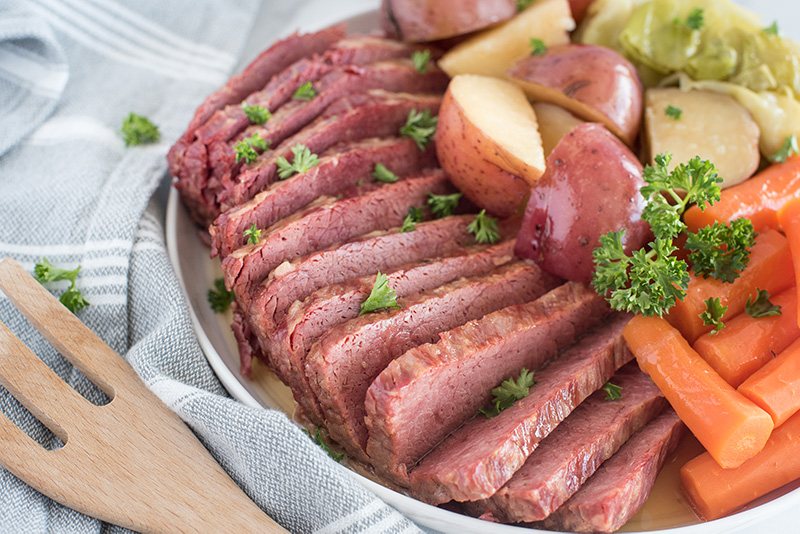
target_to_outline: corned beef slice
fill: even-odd
[[[364,422],[364,401],[367,389],[375,378],[392,360],[412,347],[435,341],[439,332],[451,329],[501,308],[534,300],[558,284],[558,279],[531,264],[519,260],[498,268],[488,275],[461,279],[428,292],[418,294],[397,300],[400,307],[358,317],[328,331],[312,346],[306,358],[306,377],[321,406],[329,433],[355,458],[368,461],[364,451],[367,439],[367,429]]]
[[[634,361],[625,366],[611,379],[612,383],[621,387],[622,395],[619,400],[607,401],[605,391],[597,391],[582,403],[542,441],[512,478],[486,502],[495,517],[506,522],[525,522],[542,520],[553,512],[581,487],[604,461],[610,457],[636,432],[665,408],[668,404],[657,387],[638,367]]]
[[[308,171],[274,183],[249,201],[223,213],[209,229],[212,239],[212,257],[219,253],[223,258],[246,243],[244,232],[254,224],[259,228],[266,228],[287,217],[320,196],[333,196],[341,193],[347,188],[374,181],[372,174],[376,163],[381,163],[401,177],[435,165],[435,154],[433,150],[419,151],[412,139],[404,138],[394,138],[378,139],[374,138],[340,147],[341,152],[321,157],[319,164]]]
[[[282,375],[291,386],[297,402],[307,412],[321,413],[304,375],[306,353],[313,343],[328,330],[359,315],[361,303],[368,297],[376,278],[375,273],[318,289],[302,301],[295,301],[290,307],[286,316],[270,334],[268,352],[282,370]],[[485,275],[494,268],[513,259],[513,241],[506,242],[489,247],[482,245],[454,249],[442,258],[426,258],[417,263],[408,264],[385,272],[389,284],[400,298],[419,292],[431,290],[462,277]]]
[[[578,335],[603,319],[610,311],[605,300],[584,284],[566,283],[530,303],[509,307],[441,334],[438,343],[422,345],[410,350],[389,364],[369,388],[366,401],[369,433],[368,453],[375,463],[389,466],[387,470],[401,473],[409,468],[449,434],[476,414],[478,408],[490,404],[492,389],[509,377],[518,376],[522,368],[537,369],[560,350],[572,344]]]
[[[325,196],[303,210],[270,227],[255,245],[247,245],[233,252],[222,261],[226,285],[235,292],[238,301],[246,303],[252,287],[260,282],[280,263],[306,255],[312,252],[375,230],[385,230],[402,224],[411,207],[425,207],[429,194],[448,194],[454,191],[445,173],[439,168],[423,175],[380,186],[375,190],[362,196],[339,199]]]
[[[553,430],[578,404],[608,381],[619,367],[631,360],[632,356],[620,334],[630,318],[627,314],[616,314],[536,372],[534,378],[536,383],[529,395],[491,419],[478,415],[449,436],[423,459],[418,468],[420,479],[427,473],[461,501],[488,498],[503,485],[525,461],[541,440]],[[376,462],[379,472],[401,483],[409,484],[392,472],[383,473],[384,463]]]
[[[658,474],[669,456],[675,449],[687,430],[672,408],[667,407],[659,416],[634,435],[584,483],[570,499],[544,520],[544,526],[549,529],[577,532],[614,532],[629,520],[641,507],[649,495]]]

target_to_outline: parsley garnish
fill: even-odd
[[[250,106],[243,101],[241,105],[242,108],[249,121],[253,124],[263,125],[273,116],[269,110],[261,106],[256,105]]]
[[[428,205],[431,209],[431,213],[438,218],[449,216],[452,214],[462,196],[462,193],[456,193],[449,195],[438,195],[430,193],[428,195]]]
[[[420,150],[424,151],[435,133],[438,120],[438,117],[431,116],[430,111],[427,109],[421,112],[414,110],[410,111],[405,125],[400,130],[400,134],[412,138],[416,143]]]
[[[246,239],[247,244],[251,244],[256,245],[261,237],[261,230],[257,228],[256,223],[252,223],[250,228],[246,229],[243,234]]]
[[[224,280],[222,277],[214,280],[214,289],[209,289],[207,293],[207,299],[212,310],[217,313],[225,312],[233,302],[235,298],[233,291],[228,291],[225,286]]]
[[[701,8],[694,8],[690,13],[687,18],[685,22],[686,26],[695,31],[699,30],[703,27],[704,23],[704,10]]]
[[[312,99],[317,95],[317,91],[312,87],[312,83],[310,81],[304,83],[297,89],[292,98],[298,100],[304,100],[308,101]]]
[[[257,148],[263,151],[267,149],[269,145],[267,141],[261,138],[257,132],[250,137],[241,139],[234,147],[236,154],[235,162],[238,162],[244,160],[246,164],[250,164],[256,161],[258,153],[255,149]]]
[[[546,43],[545,45],[544,41],[538,38],[531,38],[529,44],[531,51],[531,55],[540,55],[544,54],[547,50]]]
[[[514,402],[528,396],[530,388],[536,383],[533,379],[534,373],[523,368],[519,376],[515,381],[512,377],[501,382],[501,385],[491,390],[493,397],[491,409],[480,408],[479,412],[483,414],[489,419],[497,415],[502,411],[512,406]]]
[[[770,297],[769,293],[765,290],[761,289],[757,289],[757,295],[755,301],[752,301],[752,296],[749,297],[745,307],[745,310],[748,315],[754,318],[758,318],[770,316],[777,316],[782,315],[781,306],[772,304],[769,299]]]
[[[383,165],[379,163],[377,163],[374,168],[372,175],[375,179],[381,182],[388,183],[393,183],[398,181],[399,177]]]
[[[787,137],[786,137],[781,147],[769,158],[772,162],[779,163],[783,163],[791,156],[800,153],[800,147],[798,147],[797,135],[793,134]]]
[[[682,115],[682,109],[672,105],[668,105],[665,109],[665,114],[666,116],[675,120],[680,120]]]
[[[608,401],[612,401],[621,399],[622,395],[622,387],[612,383],[609,380],[601,389],[606,393],[605,400]]]
[[[400,232],[407,232],[414,231],[417,222],[422,222],[424,219],[423,212],[423,208],[416,208],[412,206],[409,209],[408,215],[405,218],[401,227]]]
[[[763,28],[763,32],[768,35],[772,35],[777,36],[780,34],[778,26],[777,21],[773,21],[773,22],[770,26]]]
[[[475,235],[476,242],[483,244],[484,243],[495,243],[500,239],[497,223],[497,219],[487,216],[484,208],[467,228],[467,231]]]
[[[292,163],[290,164],[287,159],[281,156],[277,158],[276,162],[279,170],[278,175],[281,180],[286,179],[296,173],[302,173],[306,172],[310,169],[319,164],[319,159],[317,155],[312,153],[309,148],[302,144],[298,144],[290,149],[294,156]]]
[[[151,122],[148,118],[134,113],[129,113],[128,117],[123,120],[121,131],[123,135],[126,146],[135,146],[144,144],[157,142],[160,138],[160,133],[158,127]]]
[[[691,252],[688,257],[696,274],[701,274],[705,278],[711,277],[731,284],[750,261],[750,250],[754,244],[756,234],[750,220],[743,218],[735,219],[730,225],[718,222],[699,229],[697,233],[689,232],[685,248]]]
[[[70,281],[70,285],[66,291],[59,299],[62,304],[75,314],[90,304],[76,287],[76,279],[82,266],[79,266],[73,270],[68,270],[55,267],[46,257],[34,265],[34,275],[37,281],[42,284],[65,280]]]
[[[361,309],[359,316],[378,310],[391,307],[394,308],[402,307],[396,302],[396,291],[388,286],[388,277],[384,274],[378,271],[375,282],[369,296],[361,305]]]
[[[411,57],[412,61],[417,72],[424,74],[427,70],[429,62],[431,58],[431,51],[427,49],[422,51],[414,51]]]
[[[337,453],[322,439],[321,435],[321,431],[320,427],[317,427],[315,435],[313,435],[307,430],[303,429],[303,432],[307,434],[311,438],[313,442],[324,450],[334,461],[339,462],[343,459],[345,455],[341,453]]]
[[[708,333],[713,336],[723,329],[725,325],[721,320],[728,309],[728,306],[722,306],[720,298],[713,297],[705,300],[706,310],[698,315],[702,320],[704,325],[708,326],[712,326],[715,328]]]
[[[522,11],[532,4],[535,0],[516,0],[516,3],[518,11]]]

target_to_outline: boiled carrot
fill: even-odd
[[[770,414],[775,426],[779,426],[800,409],[800,341],[796,341],[753,374],[738,387],[738,391]]]
[[[717,519],[782,486],[800,478],[800,412],[774,430],[763,449],[759,453],[735,469],[722,469],[709,453],[704,453],[686,463],[679,472],[683,491],[698,515],[707,520]]]
[[[780,208],[777,215],[780,226],[787,238],[792,256],[793,260],[794,272],[796,284],[800,281],[800,197],[789,201]],[[800,320],[800,314],[797,319]],[[795,305],[800,306],[800,304]]]
[[[770,303],[781,307],[781,315],[763,317],[755,319],[745,313],[741,313],[725,323],[725,327],[715,335],[702,335],[694,342],[693,347],[711,366],[724,379],[735,388],[756,371],[800,337],[800,329],[797,318],[797,289],[792,287],[770,298]]]
[[[712,206],[706,206],[703,212],[696,205],[687,210],[684,215],[684,221],[692,232],[716,222],[727,222],[743,217],[750,219],[758,232],[766,228],[778,229],[777,210],[790,199],[800,196],[800,156],[796,155],[789,158],[783,163],[773,164],[751,178],[722,191],[721,199]]]
[[[649,375],[693,434],[721,466],[728,468],[740,465],[763,448],[773,428],[773,421],[770,415],[739,393],[719,376],[691,347],[678,331],[662,318],[636,316],[624,327],[623,336],[642,370]]]
[[[778,230],[767,230],[758,235],[753,246],[749,264],[732,284],[712,279],[691,275],[686,297],[670,309],[666,319],[679,330],[690,343],[694,343],[699,336],[710,331],[714,327],[704,325],[699,316],[706,310],[706,301],[710,298],[719,298],[722,305],[729,307],[723,318],[723,323],[742,312],[749,297],[756,295],[758,289],[767,290],[770,295],[774,295],[794,285],[794,277],[791,254],[787,240]]]

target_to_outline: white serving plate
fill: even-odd
[[[166,225],[167,245],[170,259],[179,278],[190,310],[194,328],[206,357],[220,380],[232,397],[249,406],[281,409],[291,416],[293,401],[290,392],[275,376],[258,363],[254,361],[253,377],[249,380],[240,374],[237,347],[230,329],[231,314],[215,314],[209,307],[206,295],[214,280],[222,276],[218,260],[209,259],[209,249],[203,244],[176,191],[171,189],[168,201]],[[697,534],[747,532],[752,533],[779,533],[800,531],[800,491],[797,483],[777,491],[738,513],[715,521],[700,523],[683,503],[677,489],[677,469],[697,451],[697,444],[690,444],[683,449],[683,456],[665,468],[648,503],[621,531]],[[444,532],[487,534],[520,534],[543,531],[490,523],[431,506],[389,489],[343,466],[344,470],[383,500],[421,525]],[[346,18],[350,32],[365,32],[378,26],[375,11],[377,2],[370,0],[341,0],[334,3],[323,0],[310,0],[291,14],[283,27],[285,35],[295,30],[312,31]],[[737,2],[761,14],[767,23],[777,19],[784,33],[798,39],[800,32],[800,4],[768,0],[758,2],[741,0]],[[243,55],[245,64],[274,39],[254,31]],[[265,3],[255,24],[256,29],[272,15],[270,3]]]

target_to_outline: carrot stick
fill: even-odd
[[[721,466],[728,468],[738,466],[762,449],[773,428],[772,418],[766,412],[739,393],[720,377],[691,347],[678,331],[662,318],[636,316],[624,328],[623,335],[629,347],[635,356],[641,369],[649,375],[693,434]]]
[[[753,374],[738,387],[738,391],[770,414],[776,427],[780,425],[800,409],[800,339],[791,345]]]
[[[721,200],[711,206],[707,206],[703,212],[695,205],[685,212],[684,221],[692,232],[716,222],[728,222],[741,217],[749,218],[757,231],[762,231],[766,227],[778,229],[777,210],[790,199],[800,196],[800,156],[792,156],[782,163],[772,165],[748,180],[722,191]]]
[[[701,336],[694,342],[693,347],[715,370],[724,379],[735,388],[756,371],[800,337],[797,314],[797,289],[792,287],[770,298],[770,303],[781,307],[781,315],[754,319],[745,313],[741,313],[726,323],[724,328],[716,335]]]
[[[735,469],[722,469],[708,453],[704,453],[686,463],[679,472],[683,490],[695,511],[704,519],[711,520],[721,517],[762,496],[788,483],[800,478],[800,412],[774,430],[762,451]]]
[[[787,238],[792,256],[793,261],[796,284],[800,281],[800,197],[789,201],[780,208],[777,215],[780,226]],[[797,319],[800,320],[800,315]]]
[[[729,320],[743,311],[748,298],[757,295],[757,289],[764,289],[774,295],[794,285],[794,278],[791,255],[787,239],[776,230],[768,230],[759,234],[753,247],[749,264],[733,283],[726,283],[710,278],[691,276],[686,297],[671,308],[667,316],[668,321],[679,330],[690,343],[694,343],[699,336],[710,331],[713,327],[704,325],[699,315],[706,310],[705,300],[718,296],[723,306],[729,306],[722,322]]]

